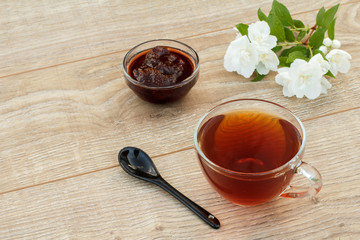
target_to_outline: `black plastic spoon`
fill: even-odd
[[[145,152],[138,148],[134,147],[124,147],[119,153],[118,158],[120,165],[124,170],[126,172],[132,176],[153,183],[162,188],[176,198],[191,210],[204,221],[217,230],[220,226],[220,221],[213,215],[198,205],[178,191],[163,179],[156,168],[155,165],[151,159]]]

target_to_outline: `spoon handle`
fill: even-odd
[[[211,226],[213,228],[217,229],[220,227],[220,223],[218,219],[213,215],[203,208],[188,198],[180,192],[173,187],[167,182],[162,178],[160,177],[156,183],[156,185],[157,185],[169,193],[185,205],[205,222]]]

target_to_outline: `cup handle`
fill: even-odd
[[[320,174],[317,169],[308,164],[304,162],[301,162],[299,166],[296,167],[295,172],[297,174],[303,175],[305,177],[310,181],[311,185],[309,188],[292,186],[290,184],[289,187],[279,196],[283,197],[290,198],[301,198],[309,196],[313,197],[314,196],[321,190],[322,186],[322,179]]]

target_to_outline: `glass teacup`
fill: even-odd
[[[291,112],[278,104],[258,99],[240,99],[221,104],[208,111],[199,121],[195,129],[194,140],[196,149],[202,170],[208,181],[219,194],[233,203],[241,205],[258,205],[269,201],[279,196],[293,198],[313,196],[319,192],[322,186],[321,176],[315,168],[302,161],[306,140],[305,130],[301,121]],[[312,185],[308,188],[294,187],[289,184],[296,173],[306,177]]]

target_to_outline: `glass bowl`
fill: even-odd
[[[123,67],[126,83],[133,92],[143,100],[153,103],[163,103],[172,102],[180,99],[186,95],[195,84],[197,82],[199,75],[199,57],[195,50],[189,46],[179,41],[167,39],[155,39],[157,40],[152,40],[141,43],[131,49],[125,56],[123,62]],[[182,55],[192,66],[192,74],[182,80],[169,85],[161,86],[152,86],[135,79],[132,68],[136,65],[136,61],[146,54],[156,46],[161,46],[167,48],[170,52]]]

